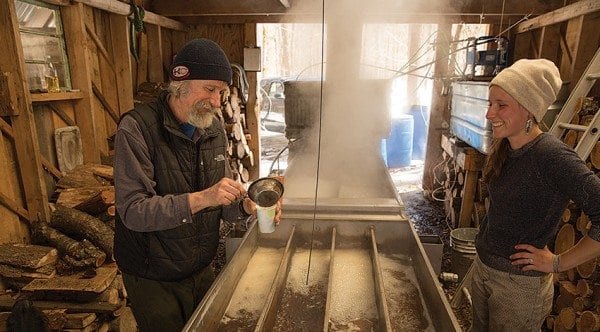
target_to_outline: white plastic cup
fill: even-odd
[[[262,233],[270,233],[274,232],[275,228],[274,218],[276,211],[276,205],[268,207],[257,206],[256,205],[257,212],[256,210],[257,215],[259,230]]]

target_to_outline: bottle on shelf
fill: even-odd
[[[48,92],[54,93],[56,92],[60,92],[60,86],[57,71],[53,64],[50,60],[50,57],[48,57],[48,61],[47,70],[45,77],[45,78],[47,85]]]

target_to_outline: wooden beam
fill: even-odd
[[[14,82],[12,76],[10,72],[6,72],[4,73],[0,73],[0,116],[14,116],[19,114],[18,109],[14,106],[17,104],[15,98],[16,94],[14,90]]]
[[[517,25],[516,30],[517,33],[522,33],[531,30],[565,21],[584,15],[595,12],[600,10],[600,1],[596,0],[582,0],[572,4],[528,20]]]
[[[74,0],[77,2],[112,13],[128,16],[130,13],[130,5],[124,3],[116,0]],[[155,14],[149,11],[145,11],[145,13],[143,21],[147,23],[153,24],[173,30],[183,31],[187,31],[187,28],[181,23],[172,19]]]
[[[422,12],[411,12],[407,13],[392,13],[377,15],[371,15],[364,18],[366,23],[387,23],[410,24],[436,24],[441,18],[453,23],[478,24],[478,23],[491,24],[499,22],[503,16],[505,21],[509,18],[514,22],[531,13],[502,14],[500,13],[486,13],[483,22],[481,22],[481,13],[456,13]],[[190,25],[205,24],[234,24],[257,23],[321,23],[321,14],[317,12],[301,13],[288,12],[286,13],[265,13],[259,14],[239,13],[235,15],[218,15],[204,14],[200,13],[195,16],[183,14],[173,16],[179,21],[184,24]]]
[[[119,123],[119,117],[110,105],[102,93],[92,81],[92,89],[94,94],[98,99],[104,108],[109,114],[115,123]]]
[[[14,139],[14,134],[11,126],[5,121],[1,118],[0,119],[0,131],[9,137],[9,138]]]
[[[260,155],[260,135],[257,105],[257,72],[246,72],[249,87],[248,92],[248,98],[245,111],[246,113],[246,126],[252,138],[248,143],[254,159],[254,166],[248,170],[251,179],[257,179],[259,176]],[[256,24],[252,23],[244,24],[244,47],[252,48],[256,47]]]
[[[134,96],[132,79],[131,60],[129,49],[129,42],[128,38],[130,25],[127,18],[123,16],[115,14],[109,14],[110,26],[110,31],[114,62],[115,64],[115,87],[117,91],[118,106],[117,109],[119,115],[132,109],[134,105],[133,94]]]
[[[440,22],[438,26],[438,36],[436,44],[435,57],[434,81],[433,86],[430,118],[428,128],[426,154],[424,164],[424,169],[427,170],[423,174],[422,188],[427,191],[432,191],[435,187],[434,179],[439,177],[440,174],[434,174],[435,170],[434,166],[443,160],[442,151],[440,144],[442,133],[440,129],[450,116],[448,109],[449,95],[442,92],[446,89],[445,85],[450,83],[442,79],[446,77],[449,70],[448,55],[450,48],[449,42],[444,42],[440,36],[450,36],[452,31],[452,24],[445,22]]]
[[[47,159],[42,156],[41,155],[41,160],[43,168],[56,178],[58,179],[58,178],[62,177],[62,173],[50,163]],[[5,121],[0,118],[0,130],[4,133],[14,142],[14,135],[11,128],[10,127]]]
[[[17,214],[24,219],[28,221],[31,221],[29,211],[19,205],[19,204],[9,197],[1,192],[0,193],[0,203],[4,206],[11,210],[13,212]]]
[[[570,89],[577,83],[573,80],[573,75],[580,45],[580,39],[583,27],[584,16],[580,16],[570,20],[567,24],[565,34],[560,38],[564,38],[564,42],[561,43],[562,54],[561,61],[559,65],[559,70],[563,81],[571,81]]]
[[[560,25],[553,25],[544,27],[543,32],[543,37],[539,37],[544,39],[540,49],[540,58],[548,59],[558,64],[558,56],[560,48],[559,44],[560,42]]]
[[[52,5],[61,6],[67,6],[71,4],[69,0],[43,0],[41,1]]]
[[[77,124],[81,131],[82,146],[84,159],[84,163],[100,163],[100,152],[97,146],[96,133],[96,127],[94,123],[93,109],[94,109],[93,99],[91,65],[88,56],[89,48],[85,34],[85,17],[83,4],[79,3],[75,3],[74,5],[61,8],[63,27],[66,43],[72,82],[73,87],[80,90],[82,94],[82,98],[73,102],[75,118]]]
[[[18,24],[14,0],[0,0],[0,14],[0,35],[3,39],[3,45],[0,49],[0,72],[10,72],[13,78],[16,101],[15,107],[22,111],[19,115],[11,117],[11,125],[14,136],[16,155],[26,201],[26,205],[34,219],[49,220],[50,213],[48,207],[48,199],[43,171],[41,167],[41,158],[31,100],[27,83],[23,50]]]
[[[91,38],[94,42],[96,46],[107,62],[110,68],[110,69],[114,71],[114,66],[112,62],[108,52],[99,38],[96,34],[90,27],[87,23],[85,23],[85,27],[86,31]]]
[[[14,138],[11,130],[6,140],[4,135],[0,135],[0,192],[6,196],[13,197],[18,206],[23,206],[22,193],[18,184],[19,171],[17,166],[14,162],[14,155],[11,150],[14,145]],[[29,231],[25,220],[22,220],[19,215],[0,203],[0,214],[3,218],[0,220],[2,231],[0,234],[0,243],[15,242],[20,242],[27,243]],[[2,121],[7,127],[10,128],[8,124]]]
[[[483,10],[485,16],[492,15],[505,16],[518,15],[522,17],[528,14],[538,15],[560,8],[558,1],[513,1],[508,5],[503,7],[503,2],[495,0],[481,0],[459,1],[450,0],[434,1],[388,1],[384,4],[380,1],[375,3],[358,0],[349,0],[331,4],[335,11],[341,13],[349,8],[356,8],[364,15],[392,17],[400,15],[425,14],[432,16],[458,15],[467,14],[480,16]],[[264,17],[294,15],[300,17],[310,15],[320,15],[322,0],[283,1],[271,0],[231,0],[227,1],[217,0],[208,0],[192,2],[188,0],[171,0],[169,1],[152,1],[150,9],[154,12],[168,17],[199,16],[220,16],[226,18],[258,15]],[[289,8],[284,4],[289,3]]]
[[[162,45],[163,43],[162,30],[160,26],[152,25],[147,25],[146,28],[148,45],[153,45],[148,48],[148,81],[156,83],[160,83],[165,81],[163,65],[163,57],[162,53],[163,49]]]
[[[46,106],[52,110],[55,113],[69,126],[76,126],[76,124],[74,120],[65,112],[52,104],[46,104]]]
[[[61,171],[56,168],[50,161],[43,157],[42,158],[42,165],[45,170],[56,179],[60,179],[63,175]]]
[[[137,63],[136,84],[135,86],[136,90],[143,83],[148,81],[148,48],[149,48],[147,35],[146,33],[142,33],[138,35],[139,37],[138,41],[139,55],[139,59]]]

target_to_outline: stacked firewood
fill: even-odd
[[[136,324],[130,309],[125,305],[127,296],[121,276],[113,260],[115,200],[112,167],[91,164],[79,166],[58,180],[55,201],[51,206],[52,212],[50,222],[33,222],[30,226],[32,244],[0,244],[0,331],[6,331],[6,322],[12,317],[32,314],[18,308],[22,307],[39,311],[48,327],[53,330],[106,330],[127,331],[136,330]]]
[[[50,223],[44,223],[39,222],[31,224],[32,242],[39,244],[50,245],[58,250],[64,267],[79,270],[89,267],[99,267],[105,262],[112,262],[114,236],[115,196],[113,181],[113,168],[109,166],[89,164],[79,166],[58,180],[56,192],[57,196],[56,203],[51,206],[52,211]]]
[[[459,218],[464,195],[465,177],[466,173],[464,169],[459,166],[454,159],[447,154],[443,152],[444,162],[443,173],[444,207],[447,217],[453,227],[459,227]],[[483,181],[480,177],[477,182],[475,193],[472,216],[472,223],[473,227],[478,227],[481,221],[485,217],[489,204],[488,193]],[[481,176],[481,171],[478,175]]]
[[[461,172],[460,167],[455,163],[451,157],[444,153],[444,180],[443,184],[444,192],[444,207],[447,218],[452,226],[457,227],[458,225],[458,219],[460,214],[460,210],[462,202],[462,196],[463,182],[459,181],[459,177],[464,181],[464,172]]]
[[[246,116],[246,103],[244,94],[242,91],[243,86],[238,80],[234,80],[234,84],[230,88],[229,93],[225,98],[224,104],[222,108],[222,119],[224,122],[226,131],[228,138],[228,144],[227,151],[229,156],[230,164],[235,179],[242,183],[247,183],[250,179],[249,172],[254,166],[254,157],[253,153],[247,144],[252,138],[247,129]]]
[[[600,276],[596,270],[597,260],[593,259],[573,269],[554,275],[558,291],[555,295],[552,314],[546,320],[547,327],[556,331],[570,331],[576,329],[580,331],[598,331],[600,327]],[[554,252],[558,254],[565,252],[577,243],[588,231],[590,227],[589,218],[574,204],[570,204],[563,214],[562,219],[562,224],[556,236],[554,244]]]
[[[136,322],[130,308],[126,306],[127,295],[123,285],[122,276],[118,274],[115,263],[102,265],[91,273],[87,271],[71,275],[59,275],[48,278],[36,278],[23,287],[20,293],[6,290],[0,292],[0,331],[7,331],[7,325],[8,321],[26,323],[36,314],[42,316],[45,327],[49,330],[72,331],[136,331]],[[20,327],[22,331],[33,330],[26,327]]]
[[[597,267],[597,259],[593,259],[573,269],[554,275],[558,290],[555,294],[553,310],[551,315],[546,320],[546,327],[558,331],[600,331],[600,271]],[[583,213],[579,207],[571,202],[563,212],[561,225],[555,239],[554,250],[557,253],[565,252],[573,246],[589,231],[591,224],[588,216]],[[588,125],[599,108],[598,98],[582,98],[577,105],[577,111],[570,123]],[[592,152],[586,162],[588,166],[596,175],[600,176],[600,142],[597,142]],[[563,137],[563,141],[568,145],[575,147],[581,137],[581,133],[568,130]]]

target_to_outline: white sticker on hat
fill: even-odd
[[[189,75],[189,71],[188,67],[180,65],[173,68],[172,72],[172,76],[176,78],[183,78]]]

